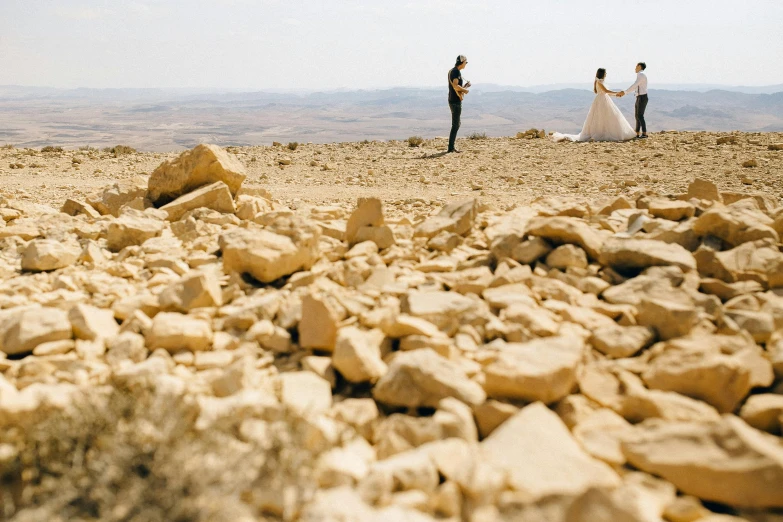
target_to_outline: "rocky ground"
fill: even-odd
[[[442,142],[311,145],[231,149],[203,146],[179,155],[0,149],[3,181],[0,223],[0,519],[18,521],[287,520],[318,521],[689,521],[783,521],[783,206],[783,135],[664,133],[645,141],[620,144],[554,144],[545,139],[464,140],[462,155],[439,156]]]

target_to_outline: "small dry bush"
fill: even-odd
[[[0,469],[0,519],[16,522],[48,521],[131,522],[169,521],[174,522],[231,521],[253,519],[261,511],[252,504],[258,494],[281,491],[293,497],[294,506],[310,498],[315,487],[311,466],[317,455],[302,449],[304,437],[303,420],[288,413],[269,423],[267,441],[239,440],[237,436],[242,418],[223,419],[203,432],[194,428],[200,409],[193,399],[147,390],[142,393],[117,390],[98,392],[78,396],[75,407],[38,418],[22,428],[0,427],[0,447],[9,443],[19,453],[14,465]]]
[[[412,136],[407,139],[407,142],[409,146],[410,147],[418,147],[422,145],[424,141],[423,137],[417,136]]]
[[[113,154],[117,156],[135,153],[138,151],[130,146],[120,145],[115,145],[117,146],[104,148],[103,151]]]
[[[16,147],[12,144],[5,144],[1,146],[0,145],[0,149],[13,149]]]
[[[90,146],[91,145],[86,145],[79,147],[78,151],[87,152],[98,152],[99,150],[98,148]]]
[[[41,149],[41,152],[45,153],[52,152],[63,152],[63,148],[59,146],[46,146]]]
[[[294,151],[298,148],[299,144],[298,142],[290,142],[287,144],[287,148],[292,151]]]
[[[487,137],[486,133],[481,133],[475,132],[469,135],[468,134],[468,139],[475,140],[483,140],[487,139]]]

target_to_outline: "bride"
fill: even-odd
[[[593,89],[596,94],[580,134],[576,135],[563,134],[555,132],[552,136],[555,141],[574,141],[578,142],[593,141],[625,141],[636,137],[636,133],[621,112],[610,98],[610,96],[617,96],[618,92],[608,90],[605,86],[606,70],[601,68],[597,71]]]

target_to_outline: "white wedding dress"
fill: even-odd
[[[609,94],[599,91],[592,104],[581,132],[577,135],[564,134],[556,132],[551,137],[556,141],[574,141],[578,142],[595,141],[625,141],[636,137],[636,133],[611,98]],[[603,85],[603,80],[595,80]]]

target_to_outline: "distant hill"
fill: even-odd
[[[54,144],[69,147],[125,144],[146,150],[173,150],[207,141],[225,145],[267,144],[276,141],[321,142],[402,139],[412,135],[443,136],[448,132],[450,117],[443,89],[415,88],[321,92],[220,92],[200,90],[126,89],[59,89],[0,86],[0,142],[33,147]],[[704,91],[651,89],[647,119],[650,130],[783,131],[783,85],[779,93],[748,93],[726,88]],[[592,90],[570,88],[533,92],[519,88],[502,88],[492,85],[474,88],[464,104],[462,135],[480,131],[492,136],[509,135],[532,127],[578,133],[594,96]],[[633,121],[633,96],[628,96],[616,102],[629,120]]]

